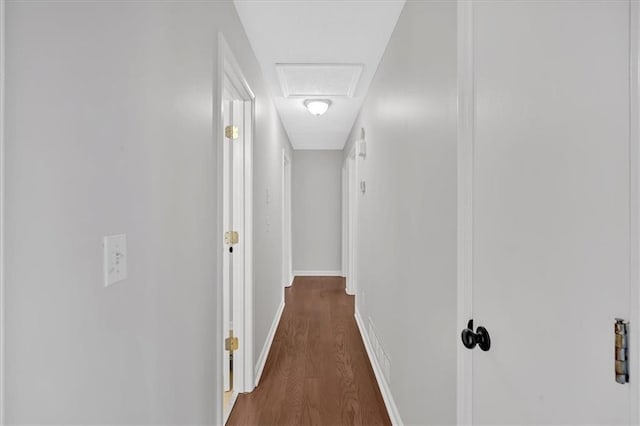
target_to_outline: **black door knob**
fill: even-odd
[[[468,323],[467,328],[463,329],[461,335],[461,339],[464,346],[469,349],[473,349],[477,346],[479,346],[481,350],[486,351],[490,350],[491,342],[489,334],[487,329],[481,326],[477,328],[477,329],[474,333],[473,328],[473,318]]]
[[[462,331],[461,336],[462,342],[465,347],[469,349],[474,349],[477,344],[476,337],[476,335],[472,328],[466,328]]]

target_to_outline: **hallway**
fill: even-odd
[[[390,425],[390,422],[354,318],[354,297],[346,295],[344,278],[338,277],[296,277],[293,285],[285,290],[286,305],[259,385],[252,393],[240,395],[226,425]]]
[[[382,425],[640,425],[640,129],[640,0],[0,0],[0,425],[164,425],[169,426]]]

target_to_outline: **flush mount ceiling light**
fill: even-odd
[[[327,99],[308,99],[304,101],[305,108],[306,107],[310,113],[316,116],[320,116],[324,114],[328,109],[331,104],[331,101]]]

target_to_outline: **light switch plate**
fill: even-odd
[[[363,138],[362,140],[357,141],[358,154],[362,159],[366,158],[367,152],[366,153],[367,149],[366,142]]]
[[[123,280],[127,278],[127,243],[125,234],[119,234],[121,235],[105,236],[103,242],[104,258],[104,286],[106,287]]]

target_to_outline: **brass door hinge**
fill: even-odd
[[[229,245],[233,245],[238,243],[239,239],[239,235],[237,231],[228,231],[226,232],[225,233],[225,243]]]
[[[229,139],[237,139],[238,137],[238,127],[231,125],[225,127],[225,137]]]
[[[237,337],[233,336],[233,331],[229,331],[229,337],[225,339],[225,350],[228,351],[237,351],[239,347],[239,341]]]

